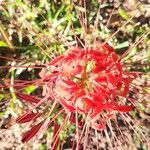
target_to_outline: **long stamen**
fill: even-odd
[[[105,40],[106,41],[102,43],[104,44],[106,43],[111,39],[122,29],[130,22],[131,22],[131,21],[135,16],[135,14],[136,14],[140,11],[137,11],[132,17],[129,17],[131,18],[127,20],[129,21],[127,21],[115,32],[109,37]]]
[[[138,45],[138,44],[144,40],[144,38],[150,34],[150,30],[149,32],[146,32],[141,35],[142,36],[137,38],[137,39],[132,45],[121,57],[121,59],[127,56],[127,54],[129,54],[132,49]],[[123,61],[122,59],[121,61]]]
[[[78,120],[78,116],[77,107],[75,113],[76,127],[76,141],[77,147],[76,145],[76,150],[79,150],[79,129]]]

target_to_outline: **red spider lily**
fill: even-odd
[[[105,112],[107,115],[116,111],[121,112],[128,112],[131,110],[131,106],[120,105],[117,101],[118,96],[126,97],[129,91],[129,86],[132,81],[135,77],[130,73],[123,72],[123,68],[118,55],[117,55],[112,47],[107,44],[102,44],[100,48],[96,49],[90,49],[74,48],[67,51],[61,56],[56,57],[55,59],[51,61],[48,65],[50,69],[51,73],[48,73],[45,68],[41,71],[40,76],[44,82],[43,89],[43,96],[48,97],[55,99],[65,108],[66,112],[73,112],[78,111],[78,113],[88,115],[91,121],[91,127],[95,128],[94,125],[96,121],[100,122],[100,124],[95,126],[101,129],[101,121],[104,120],[101,116]],[[109,118],[105,117],[105,121]]]
[[[76,112],[85,116],[87,116],[90,126],[94,129],[99,130],[103,130],[107,124],[107,120],[111,118],[117,112],[128,112],[132,110],[131,106],[121,105],[118,100],[118,96],[127,97],[129,90],[129,86],[132,81],[137,75],[133,73],[128,73],[123,71],[123,67],[118,56],[113,48],[107,44],[102,44],[100,48],[94,49],[71,48],[62,55],[57,57],[51,61],[48,65],[49,71],[44,68],[40,73],[40,83],[42,83],[43,89],[43,93],[44,99],[53,100],[57,101],[65,109],[66,113],[70,113],[75,114]],[[42,120],[40,123],[32,127],[28,132],[24,134],[22,141],[27,142],[34,136],[35,136],[40,129],[44,123]],[[34,113],[30,112],[17,118],[15,122],[21,123],[25,123],[30,121],[35,120],[43,114],[39,113]],[[24,94],[17,93],[18,98],[25,101],[38,105],[41,101],[36,97]],[[71,123],[76,124],[76,120],[75,117],[71,116],[70,121]],[[81,128],[83,124],[84,120],[82,122],[78,121],[78,126]],[[47,126],[51,125],[49,123]],[[56,143],[58,142],[56,139]]]

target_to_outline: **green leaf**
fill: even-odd
[[[26,94],[30,94],[38,87],[34,85],[30,85],[32,86],[29,86],[25,88],[23,93]]]
[[[2,94],[0,94],[0,102],[4,97],[4,95]]]
[[[3,117],[5,113],[6,112],[0,112],[0,117]]]
[[[130,17],[125,10],[120,8],[119,10],[119,14],[123,19],[128,20]]]
[[[9,47],[8,44],[3,41],[0,41],[0,47]]]
[[[149,95],[150,93],[150,88],[146,87],[145,89],[144,87],[144,91],[146,91]]]
[[[119,44],[114,48],[117,49],[121,49],[129,46],[129,42],[127,41],[124,42]]]
[[[45,144],[41,144],[39,148],[39,150],[46,150],[46,145]]]

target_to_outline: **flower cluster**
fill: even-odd
[[[124,105],[119,101],[119,97],[127,97],[129,90],[129,86],[132,81],[135,77],[135,74],[125,72],[120,62],[120,59],[113,48],[107,44],[102,44],[99,48],[93,49],[87,49],[76,47],[68,50],[62,55],[57,57],[51,61],[48,65],[48,69],[44,69],[40,72],[40,76],[43,82],[43,96],[51,100],[51,101],[55,100],[63,106],[66,112],[78,113],[83,115],[83,117],[88,117],[89,121],[91,127],[97,129],[102,129],[104,128],[108,118],[112,117],[115,112],[127,112],[131,110],[131,106]]]

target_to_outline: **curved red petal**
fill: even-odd
[[[28,131],[23,135],[22,142],[24,142],[22,143],[27,142],[35,136],[40,129],[44,122],[43,120],[42,122],[41,122],[34,126]]]
[[[62,99],[60,101],[61,105],[63,105],[66,110],[70,112],[74,112],[75,110],[76,109],[72,106],[68,104]]]
[[[103,44],[102,43],[102,48],[107,51],[114,52],[114,48],[113,48],[107,43]]]
[[[17,97],[21,100],[27,101],[31,103],[39,103],[41,101],[39,99],[34,96],[28,95],[26,94],[16,93]]]
[[[30,114],[25,114],[21,116],[19,116],[16,120],[16,122],[22,124],[20,123],[25,123],[35,119],[39,117],[41,114],[42,113],[28,113]]]
[[[132,110],[132,108],[133,107],[129,106],[121,105],[123,106],[119,105],[115,107],[117,108],[113,109],[116,110],[120,112],[128,112]]]
[[[59,56],[52,60],[48,65],[55,65],[61,60],[64,58],[64,55],[60,55],[62,56]]]

